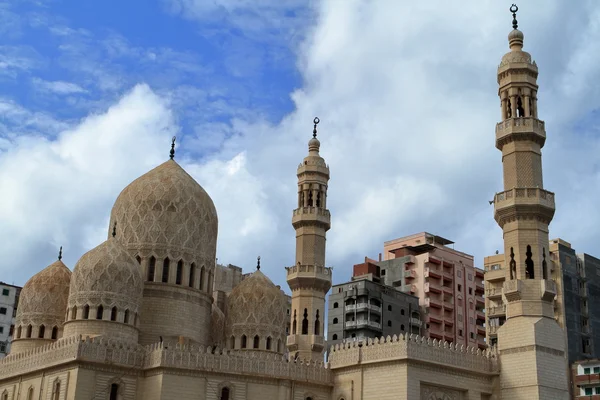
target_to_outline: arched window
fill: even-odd
[[[44,338],[45,334],[45,327],[44,325],[40,325],[38,333],[38,338]]]
[[[148,263],[147,280],[151,282],[153,282],[155,278],[155,272],[156,260],[154,256],[151,256]]]
[[[517,278],[516,273],[516,263],[514,257],[515,256],[514,253],[513,249],[511,246],[510,253],[510,260],[509,264],[510,274],[510,279],[512,280]]]
[[[388,305],[388,311],[392,311],[392,306],[390,305]],[[402,312],[405,310],[401,310]]]
[[[189,287],[194,287],[194,282],[195,278],[196,268],[195,263],[192,263],[190,267],[189,277],[189,281],[188,283]]]
[[[308,314],[307,310],[305,307],[304,312],[302,324],[302,334],[304,335],[308,334],[308,318],[307,320]]]
[[[32,325],[28,325],[27,330],[26,338],[27,336],[27,338],[31,338],[32,334]]]
[[[230,347],[231,349],[235,349],[235,337],[233,336],[231,336],[230,341]]]
[[[333,324],[338,324],[338,318],[333,318]]]
[[[293,322],[292,331],[294,335],[297,333],[297,327],[296,314],[296,310],[294,310]]]
[[[256,335],[253,340],[253,347],[254,349],[258,349],[259,347],[259,337],[260,336]]]
[[[60,381],[56,381],[56,382],[54,385],[54,386],[52,394],[52,399],[55,400],[59,400],[60,396],[61,385]]]
[[[77,318],[77,308],[78,307],[74,306],[71,312],[71,319],[73,320]]]
[[[17,331],[16,339],[17,338],[21,338],[22,327],[20,326],[18,326]]]
[[[27,400],[33,400],[34,392],[34,388],[32,387],[30,387],[28,391],[27,398]]]
[[[83,314],[83,319],[88,319],[89,317],[89,312],[90,308],[89,305],[85,305],[84,307]]]
[[[200,290],[204,290],[205,271],[204,266],[203,265],[200,270],[200,277],[199,288]]]
[[[103,319],[103,311],[104,313],[103,306],[101,305],[99,305],[97,309],[97,312],[96,319],[100,320]]]
[[[213,281],[213,273],[209,271],[208,276],[207,289],[208,293],[212,293]]]
[[[543,253],[542,270],[543,278],[544,280],[548,279],[547,263],[546,260],[545,248],[543,248]]]
[[[320,335],[320,327],[319,314],[319,310],[316,310],[316,315],[315,319],[314,332],[315,335]]]
[[[112,321],[116,321],[117,319],[117,308],[116,306],[111,309],[111,315],[110,320]]]
[[[8,392],[5,390],[2,395],[2,400],[8,400]]]
[[[183,265],[183,261],[181,260],[179,260],[177,265],[176,274],[176,283],[177,285],[181,285],[182,281]]]
[[[531,257],[532,257],[531,247],[529,244],[527,247],[525,265],[526,263],[526,279],[534,279],[534,263]]]
[[[246,335],[243,335],[241,338],[241,348],[244,349],[247,347],[247,339]]]
[[[126,324],[130,323],[129,322],[129,311],[127,308],[124,313],[124,321],[122,321]]]
[[[392,321],[390,320],[387,321],[387,326],[390,327],[392,326]]]
[[[118,400],[119,389],[119,385],[115,383],[114,383],[112,384],[111,384],[109,400]]]
[[[165,258],[164,263],[163,261],[162,280],[163,283],[167,283],[169,280],[169,272],[170,262],[169,258]]]
[[[339,307],[338,301],[337,303],[336,301],[333,305],[333,307],[334,309]]]
[[[321,196],[320,192],[317,192],[316,205],[316,207],[320,207],[321,203]]]
[[[405,329],[404,325],[402,323],[401,325],[401,331],[404,331]]]
[[[313,400],[312,397],[306,397],[306,399],[304,400]]]
[[[517,99],[517,117],[524,117],[524,110],[521,96],[518,96]]]
[[[313,205],[313,199],[312,190],[309,190],[308,199],[308,206],[312,207]]]
[[[405,315],[405,310],[403,309],[401,309],[401,315]]]
[[[230,400],[230,389],[227,387],[225,387],[221,389],[220,400]]]
[[[267,350],[271,350],[271,339],[272,341],[271,337],[267,337],[266,342],[266,348]]]
[[[52,330],[51,338],[54,340],[56,340],[58,337],[58,327],[56,326],[54,326]]]
[[[337,340],[338,336],[337,334],[333,334],[332,339],[333,340]]]

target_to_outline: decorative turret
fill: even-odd
[[[496,194],[494,200],[494,218],[503,230],[505,251],[506,279],[502,292],[507,303],[507,321],[498,331],[498,346],[503,364],[502,373],[502,397],[513,399],[568,399],[567,368],[565,361],[564,333],[554,319],[553,304],[557,285],[550,279],[551,263],[548,251],[548,227],[555,213],[554,193],[544,190],[543,185],[541,151],[546,139],[544,122],[538,119],[537,104],[537,83],[538,69],[530,54],[522,50],[524,38],[523,33],[517,29],[516,13],[518,9],[514,4],[510,7],[513,14],[513,31],[508,35],[510,51],[504,55],[498,69],[498,79],[502,121],[496,125],[496,147],[502,152],[504,191]]]
[[[322,360],[324,345],[324,314],[325,296],[331,286],[331,268],[325,267],[325,249],[326,233],[330,228],[330,214],[326,207],[329,176],[329,169],[324,160],[319,154],[320,142],[316,137],[319,118],[314,118],[313,138],[308,143],[309,153],[297,169],[298,185],[298,208],[293,211],[292,224],[296,232],[296,266],[287,268],[287,282],[292,291],[291,320],[291,331],[286,342],[291,356],[305,359]]]

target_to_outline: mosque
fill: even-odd
[[[59,259],[32,277],[22,290],[11,354],[0,361],[0,400],[265,400],[497,400],[569,399],[564,333],[553,317],[553,302],[558,289],[546,272],[553,260],[545,258],[549,225],[554,213],[554,194],[543,189],[541,151],[546,139],[544,122],[537,118],[537,65],[523,48],[524,34],[517,29],[516,8],[513,4],[513,29],[508,36],[510,51],[502,57],[497,74],[502,118],[495,131],[496,146],[502,153],[505,189],[494,197],[494,217],[503,230],[507,268],[503,294],[508,319],[498,332],[498,346],[483,351],[407,334],[362,342],[339,344],[327,349],[324,337],[325,296],[331,286],[331,269],[325,266],[325,240],[331,222],[327,202],[329,167],[321,156],[316,127],[308,144],[308,154],[298,166],[298,199],[291,221],[296,231],[296,259],[285,271],[292,296],[289,316],[287,298],[259,268],[234,288],[220,308],[213,298],[218,220],[216,206],[203,188],[174,160],[173,145],[170,159],[132,182],[120,193],[112,209],[106,241],[82,255],[72,271]]]

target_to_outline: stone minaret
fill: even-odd
[[[517,29],[516,12],[518,8],[513,4],[513,31],[508,35],[510,52],[504,55],[498,69],[498,78],[502,120],[496,127],[496,147],[502,152],[504,191],[496,194],[494,201],[494,218],[503,230],[505,253],[506,278],[503,289],[507,320],[498,332],[498,348],[502,362],[501,375],[502,398],[517,400],[550,399],[568,399],[569,395],[565,354],[565,334],[554,318],[553,303],[557,288],[550,276],[552,262],[548,252],[548,227],[555,213],[554,193],[543,189],[541,150],[546,140],[545,123],[538,118],[537,103],[537,86],[538,67],[527,52],[522,51],[524,34]]]
[[[293,211],[292,224],[296,232],[296,264],[287,268],[287,281],[292,291],[291,320],[291,329],[287,344],[291,356],[303,359],[323,360],[325,311],[325,296],[331,286],[331,268],[325,267],[325,250],[326,232],[330,227],[330,214],[327,208],[327,190],[329,178],[329,169],[324,160],[319,154],[320,143],[316,137],[319,119],[315,117],[314,124],[313,137],[309,142],[309,154],[298,167],[298,207]]]

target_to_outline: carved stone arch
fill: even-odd
[[[2,394],[0,398],[2,400],[7,400],[9,399],[8,395],[9,397],[8,391],[6,388],[2,393]]]
[[[61,379],[58,377],[52,381],[51,391],[51,395],[50,399],[53,400],[59,400],[60,398],[60,393],[62,389],[62,383]]]
[[[235,385],[229,381],[224,381],[219,383],[217,390],[217,400],[222,400],[224,392],[223,389],[227,389],[229,390],[228,395],[229,398],[224,400],[232,400],[236,398],[235,395],[236,391],[235,389]]]
[[[115,377],[108,381],[106,391],[105,390],[107,400],[112,400],[113,392],[113,385],[117,385],[116,392],[116,400],[124,400],[124,395],[126,388],[126,384],[120,377]]]
[[[31,385],[30,385],[27,391],[27,395],[26,400],[34,400],[34,387]]]

